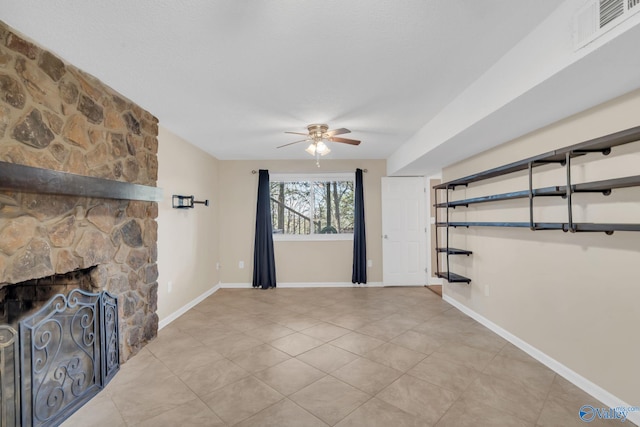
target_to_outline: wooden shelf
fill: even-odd
[[[572,185],[572,192],[576,193],[585,192],[599,192],[608,193],[613,189],[626,188],[640,186],[640,174],[635,176],[632,176],[620,178],[604,180]],[[561,187],[565,192],[566,186]]]
[[[447,227],[447,225],[454,228],[461,227],[507,227],[526,228],[530,228],[531,224],[528,222],[448,222],[450,223],[442,222],[435,224],[439,227]],[[538,230],[563,230],[565,223],[534,223],[534,227]]]
[[[572,185],[572,193],[591,192],[601,192],[607,195],[614,189],[625,188],[640,186],[640,175],[597,181]],[[466,207],[471,204],[483,203],[506,200],[528,198],[529,194],[529,190],[522,190],[513,192],[484,196],[441,203],[434,205],[439,208],[454,207]],[[566,186],[553,186],[549,187],[539,188],[532,191],[534,197],[566,196]]]
[[[447,201],[438,203],[437,196],[434,205],[436,209],[436,227],[446,227],[446,246],[437,248],[437,254],[446,254],[446,269],[449,270],[449,255],[471,255],[471,251],[449,247],[449,229],[461,227],[504,227],[527,228],[533,230],[561,230],[565,232],[603,232],[610,235],[617,231],[640,232],[640,224],[616,223],[577,223],[572,221],[572,195],[576,193],[599,192],[606,196],[616,189],[640,186],[640,175],[575,184],[571,183],[571,158],[594,153],[608,155],[613,147],[640,141],[640,126],[632,128],[545,153],[433,186],[434,190],[443,190],[447,192]],[[494,202],[514,199],[529,199],[529,222],[472,222],[449,221],[449,208],[466,207],[473,204]],[[472,183],[520,171],[529,170],[529,189],[511,192],[450,201],[448,190],[454,190],[458,186],[467,186]],[[552,197],[559,196],[567,199],[567,222],[538,223],[534,219],[534,199],[538,197]],[[555,186],[533,189],[531,184],[534,168],[551,163],[559,164],[566,167],[567,179],[565,185]],[[440,271],[440,256],[437,255],[437,277],[445,278],[450,282],[470,283],[470,279],[453,273]],[[438,221],[438,208],[447,209],[447,222]],[[436,232],[436,247],[438,237]]]
[[[443,183],[433,187],[435,189],[445,189],[463,185],[519,171],[528,169],[530,162],[535,167],[548,163],[559,163],[564,161],[568,152],[573,157],[588,154],[586,153],[597,151],[607,152],[613,147],[633,142],[640,140],[640,126],[632,128],[559,149],[494,168],[454,180]]]
[[[70,173],[39,168],[5,162],[0,162],[0,190],[17,191],[34,193],[66,195],[84,197],[149,201],[162,201],[162,189],[155,187],[80,175]]]
[[[438,272],[436,273],[437,277],[446,279],[448,282],[453,283],[465,283],[469,284],[471,281],[471,279],[451,272]]]
[[[472,198],[446,202],[434,205],[439,208],[465,206],[472,204],[514,199],[527,198],[529,197],[529,191],[525,190],[512,192]],[[563,187],[556,186],[552,187],[549,187],[532,190],[535,197],[550,196],[561,196],[565,195],[565,191]]]
[[[468,256],[472,254],[472,251],[465,250],[461,249],[451,248],[436,248],[437,252],[442,253],[446,253],[452,255],[466,255]]]
[[[581,232],[604,232],[625,231],[640,231],[640,224],[622,223],[574,223],[574,231]],[[568,224],[565,224],[565,231],[569,231]]]

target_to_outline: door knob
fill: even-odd
[[[388,235],[385,234],[383,237],[385,238],[383,239],[388,239]]]

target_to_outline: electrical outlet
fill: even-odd
[[[373,264],[371,259],[370,258],[367,262],[367,267],[371,268]]]
[[[169,280],[167,289],[168,293],[171,293],[172,291],[172,282],[170,281]]]
[[[239,261],[238,265],[239,269],[244,269],[244,261]]]
[[[489,297],[490,295],[490,289],[488,284],[487,283],[484,287],[484,293],[485,297]]]
[[[221,267],[219,262],[217,262],[216,265],[216,270],[220,270]]]

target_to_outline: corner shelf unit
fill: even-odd
[[[464,255],[469,256],[473,252],[462,249],[451,248],[449,244],[449,228],[466,227],[511,227],[528,228],[532,230],[558,230],[574,232],[603,232],[609,235],[616,231],[640,231],[640,224],[614,223],[578,223],[573,221],[572,208],[572,193],[601,193],[606,196],[614,189],[640,186],[640,175],[576,184],[571,183],[571,159],[595,153],[610,154],[613,147],[640,141],[640,126],[631,128],[511,163],[433,186],[435,191],[436,227],[446,228],[444,246],[440,244],[437,231],[436,236],[437,265],[436,276],[453,283],[470,283],[472,279],[450,272],[450,256]],[[529,199],[529,222],[457,222],[449,220],[449,211],[458,207],[467,207],[473,204],[494,202],[514,199]],[[459,186],[467,186],[472,183],[524,170],[528,171],[529,187],[525,190],[450,201],[448,192]],[[567,222],[557,223],[534,222],[533,200],[537,197],[562,197],[567,202]],[[566,184],[541,188],[533,188],[533,168],[548,164],[558,164],[566,168]],[[441,269],[440,254],[445,254],[446,269]],[[445,210],[444,221],[438,219],[438,210]],[[438,202],[438,191],[444,191],[444,201]]]

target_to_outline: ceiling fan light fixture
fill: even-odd
[[[327,145],[322,141],[317,141],[319,142],[313,142],[304,150],[308,153],[313,156],[319,155],[322,156],[329,154],[331,151]]]
[[[316,145],[316,152],[322,156],[323,156],[330,153],[331,151],[327,145],[322,141],[318,141]]]

